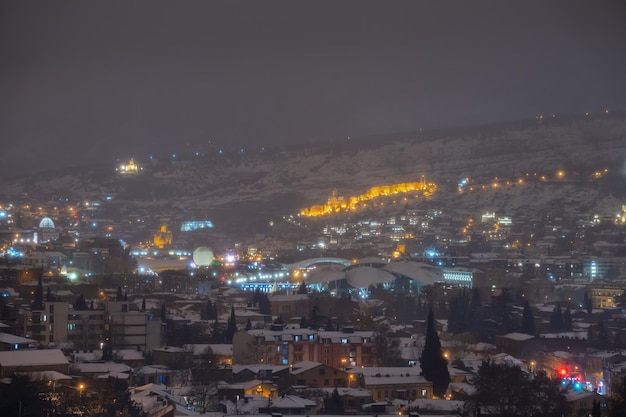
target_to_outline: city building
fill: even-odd
[[[272,365],[291,365],[304,361],[315,361],[338,369],[353,366],[374,366],[376,362],[376,345],[373,339],[373,331],[356,331],[352,328],[347,327],[340,331],[317,331],[309,329],[293,328],[285,328],[273,326],[271,330],[263,329],[254,329],[235,333],[233,341],[233,362],[237,364],[260,363]]]

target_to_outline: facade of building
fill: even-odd
[[[72,310],[68,316],[67,327],[68,329],[67,342],[71,343],[75,348],[86,350],[101,349],[104,341],[104,330],[105,310],[95,310],[87,309],[89,310]]]
[[[583,260],[583,273],[584,277],[591,281],[598,279],[615,279],[620,277],[626,275],[626,258],[622,257],[588,257]]]
[[[432,398],[432,382],[427,381],[424,377],[413,375],[404,375],[398,376],[377,374],[375,375],[366,375],[364,378],[364,388],[371,391],[374,401],[392,401],[396,399],[412,401],[419,398]]]
[[[496,335],[496,348],[499,353],[505,353],[518,358],[526,358],[535,354],[539,349],[539,341],[534,336],[521,333],[511,333],[504,335]]]
[[[114,350],[127,349],[137,349],[145,352],[149,352],[153,349],[162,346],[162,325],[161,320],[154,317],[149,313],[141,311],[131,311],[128,301],[108,301],[106,305],[104,328],[105,337],[110,345]]]
[[[162,336],[163,330],[161,320],[146,312],[130,310],[128,301],[115,301],[107,302],[105,309],[90,309],[78,310],[70,308],[70,303],[63,301],[45,302],[42,310],[25,311],[23,318],[23,337],[32,338],[42,345],[49,347],[57,347],[67,344],[76,349],[87,350],[93,350],[102,349],[104,344],[108,343],[113,350],[138,349],[144,352],[162,346]]]
[[[624,288],[621,288],[613,286],[592,286],[591,289],[591,300],[593,308],[617,308],[617,299],[624,294]]]
[[[24,336],[36,340],[40,345],[47,346],[56,343],[60,343],[67,342],[68,328],[68,318],[69,304],[66,302],[45,302],[43,310],[38,310],[26,311],[23,316],[23,332]]]
[[[292,295],[274,295],[270,298],[272,316],[281,316],[285,321],[293,317],[307,317],[311,311],[310,302],[310,297],[306,294],[296,294]]]
[[[304,361],[315,361],[336,368],[341,368],[359,366],[374,366],[376,362],[376,345],[373,339],[373,331],[355,331],[349,328],[342,331],[315,331],[310,329],[288,328],[274,330],[256,329],[236,333],[233,340],[233,363],[240,364],[261,363],[271,365],[290,365]]]
[[[24,315],[24,326],[23,330],[25,337],[33,338],[40,344],[44,346],[60,346],[67,343],[78,349],[100,349],[103,338],[104,310],[72,310],[68,302],[45,302],[43,310],[26,311]]]

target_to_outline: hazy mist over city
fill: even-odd
[[[218,148],[255,150],[279,144],[314,142],[341,138],[414,131],[425,128],[474,125],[533,118],[539,114],[577,114],[625,108],[626,82],[622,74],[626,63],[622,42],[626,36],[624,4],[619,1],[500,2],[496,1],[456,2],[369,1],[261,2],[226,1],[173,3],[164,1],[62,2],[33,2],[7,1],[0,6],[0,51],[4,62],[0,71],[0,136],[3,146],[1,171],[4,175],[25,174],[44,169],[167,153],[204,152]]]
[[[304,416],[315,415],[502,417],[624,417],[626,409],[626,52],[626,6],[620,1],[184,1],[4,1],[0,7],[0,416],[63,417]]]

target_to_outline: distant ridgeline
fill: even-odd
[[[351,211],[367,207],[366,202],[375,198],[419,191],[421,191],[423,196],[427,197],[432,195],[437,190],[437,185],[433,183],[427,183],[423,176],[419,182],[400,183],[391,185],[377,186],[370,188],[366,193],[359,195],[346,198],[342,196],[337,196],[334,192],[325,205],[316,205],[309,208],[305,208],[300,211],[300,216],[312,217],[328,215],[345,211]]]

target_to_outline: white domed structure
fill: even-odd
[[[50,228],[54,229],[55,227],[55,225],[52,219],[48,217],[43,217],[39,224],[39,228],[43,229],[44,228]]]
[[[39,242],[44,243],[58,238],[59,235],[55,227],[53,220],[49,217],[43,217],[39,223]]]
[[[208,266],[212,263],[214,254],[210,248],[204,246],[200,246],[194,250],[192,257],[195,264],[200,267],[204,266]]]

